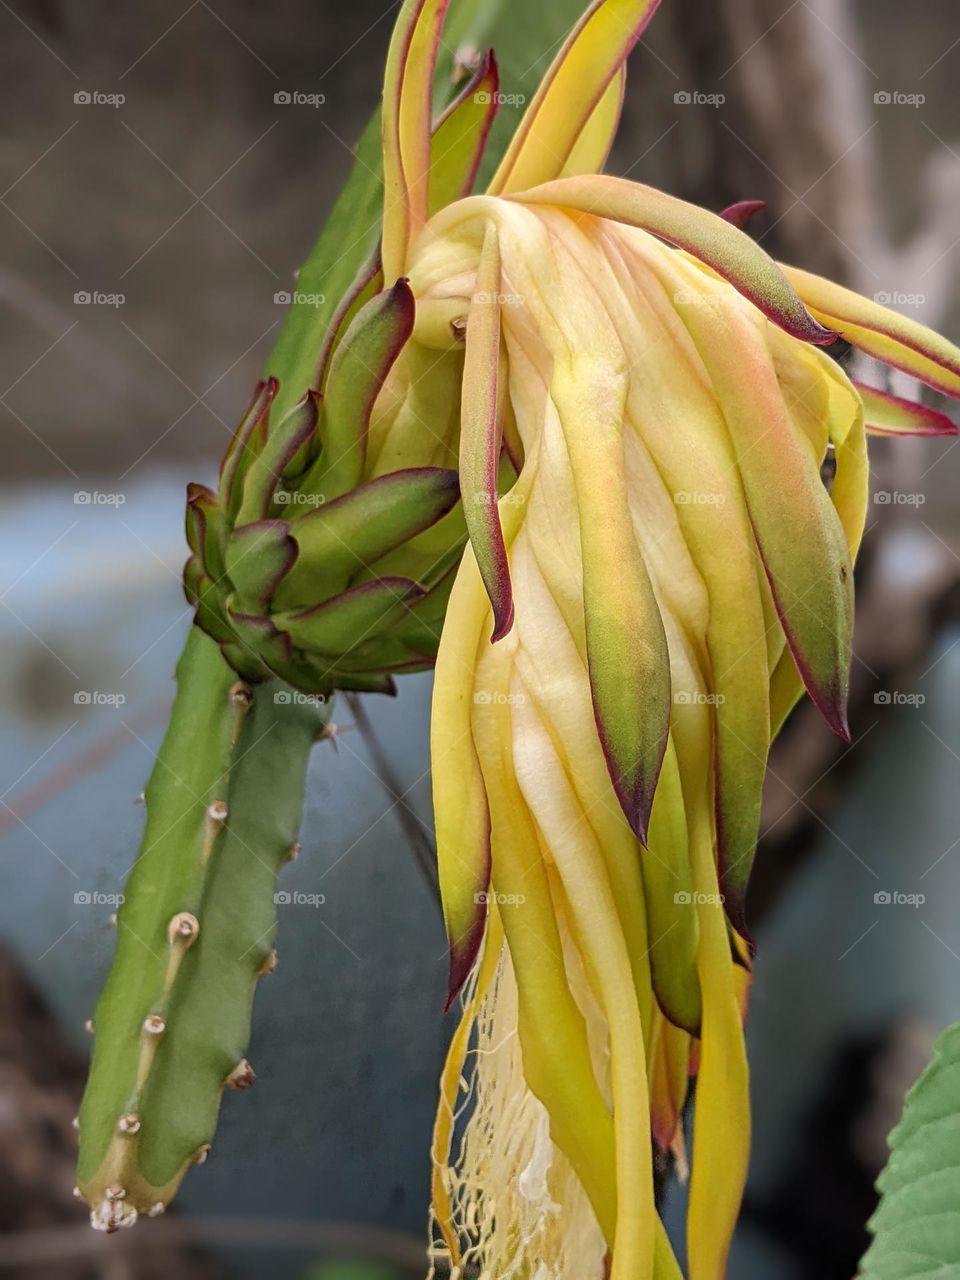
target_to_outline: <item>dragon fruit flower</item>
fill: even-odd
[[[926,329],[823,279],[776,264],[740,227],[754,202],[715,215],[635,182],[599,175],[617,124],[626,57],[657,7],[651,0],[595,0],[556,57],[486,192],[431,209],[427,176],[432,73],[445,5],[439,0],[407,0],[395,31],[384,88],[384,282],[408,279],[416,306],[411,342],[442,360],[461,349],[459,480],[469,543],[451,592],[437,658],[432,720],[432,765],[439,866],[450,958],[450,1000],[462,993],[463,1011],[444,1073],[433,1147],[435,1257],[483,1275],[631,1279],[680,1276],[654,1203],[654,1166],[669,1154],[686,1171],[682,1115],[692,1075],[697,1076],[686,1251],[691,1280],[722,1277],[747,1169],[750,1121],[743,1025],[753,957],[744,910],[769,744],[804,689],[832,730],[846,739],[855,562],[868,503],[867,433],[955,434],[945,415],[851,382],[828,349],[839,338],[949,395],[960,396],[960,350]]]

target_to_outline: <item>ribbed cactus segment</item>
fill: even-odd
[[[209,637],[194,628],[178,669],[178,693],[171,722],[145,793],[147,818],[143,841],[117,917],[117,949],[109,977],[93,1018],[94,1058],[80,1114],[79,1189],[91,1206],[92,1225],[109,1231],[163,1211],[191,1165],[202,1162],[212,1140],[223,1088],[245,1088],[256,1078],[245,1058],[255,983],[274,966],[276,872],[295,848],[307,761],[311,745],[323,734],[329,713],[325,703],[295,697],[276,680],[253,688],[239,681]]]

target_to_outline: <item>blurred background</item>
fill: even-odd
[[[90,1232],[72,1194],[73,1129],[87,1049],[83,1029],[112,954],[109,920],[140,835],[137,805],[172,702],[172,669],[190,621],[180,588],[184,483],[209,480],[282,320],[295,273],[351,164],[353,143],[375,103],[394,7],[372,0],[211,1],[0,0],[0,95],[8,125],[0,142],[0,404],[5,444],[0,507],[0,857],[0,1271],[22,1277],[302,1277],[308,1280],[399,1280],[423,1274],[430,1119],[448,1026],[440,1016],[447,958],[435,895],[420,866],[429,842],[428,678],[409,678],[397,702],[365,701],[374,738],[344,703],[336,739],[314,753],[301,856],[282,882],[324,902],[280,907],[280,968],[257,1002],[251,1058],[260,1079],[252,1093],[227,1096],[212,1160],[188,1178],[174,1213],[107,1240]],[[954,442],[873,442],[873,499],[860,575],[851,747],[843,748],[801,707],[774,750],[751,908],[760,951],[750,1025],[756,1133],[753,1175],[730,1273],[734,1280],[845,1280],[855,1272],[887,1133],[939,1027],[960,1018],[960,515]],[[960,122],[955,111],[960,22],[953,0],[905,8],[894,0],[667,0],[632,62],[623,126],[609,168],[715,208],[746,196],[768,201],[754,234],[784,260],[825,271],[960,340]],[[669,1188],[664,1212],[678,1221],[683,1189]]]

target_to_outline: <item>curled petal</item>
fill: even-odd
[[[474,555],[468,546],[454,585],[438,651],[431,715],[431,768],[439,879],[449,953],[449,973],[446,1009],[452,1004],[473,967],[482,939],[487,912],[485,901],[490,878],[490,818],[485,786],[470,724],[475,699],[468,693],[482,629],[488,616],[488,603],[479,581]]]
[[[628,822],[641,843],[646,843],[649,818],[668,736],[671,704],[669,652],[661,614],[630,518],[624,473],[622,430],[626,390],[626,377],[576,357],[556,363],[550,390],[560,419],[576,488],[583,573],[584,613],[588,670],[598,732],[613,785]]]
[[[812,312],[854,346],[888,365],[911,374],[932,387],[954,398],[960,398],[960,348],[925,326],[824,278],[793,267],[783,266],[783,271]]]
[[[721,399],[757,544],[783,630],[809,695],[832,730],[849,742],[846,710],[853,627],[853,576],[851,556],[844,530],[820,477],[819,462],[805,436],[800,436],[785,409],[782,396],[765,344],[748,316],[730,311],[721,323],[705,308],[691,307],[685,323],[699,335],[698,347]],[[734,365],[726,358],[729,343],[735,343],[740,357]]]
[[[899,397],[858,382],[853,382],[863,403],[866,428],[868,433],[880,435],[935,436],[957,436],[960,432],[956,423],[945,414],[922,404]]]
[[[502,638],[512,627],[514,612],[508,562],[498,507],[497,478],[502,432],[503,385],[500,376],[500,261],[496,229],[491,225],[485,236],[474,293],[468,314],[461,411],[460,476],[465,518],[478,565],[494,610],[493,642]]]
[[[402,275],[409,246],[428,214],[431,140],[431,106],[434,72],[440,35],[449,0],[404,0],[391,37],[386,66],[383,95],[382,136],[384,179],[384,209],[382,251],[384,279],[389,285]]]
[[[785,274],[754,241],[727,220],[689,203],[646,186],[624,179],[602,175],[559,179],[512,197],[529,205],[547,204],[568,208],[642,228],[694,256],[732,284],[764,314],[793,337],[818,345],[829,345],[837,335],[817,322],[810,314]]]

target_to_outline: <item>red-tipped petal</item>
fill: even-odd
[[[801,340],[818,346],[834,343],[837,334],[819,323],[809,312],[783,271],[751,238],[723,218],[677,198],[629,180],[602,175],[557,180],[510,197],[525,204],[565,207],[641,228],[690,253],[724,278],[784,331]]]
[[[944,413],[919,403],[905,399],[858,382],[853,381],[863,403],[866,430],[871,434],[882,435],[930,437],[935,436],[957,436],[960,432],[960,427]]]
[[[499,248],[495,229],[491,225],[486,234],[480,260],[475,291],[468,314],[461,411],[460,484],[466,522],[477,563],[494,611],[493,642],[502,638],[513,626],[514,610],[508,560],[498,508],[497,478],[502,432],[502,388],[500,376],[500,310],[498,296],[500,285]]]

